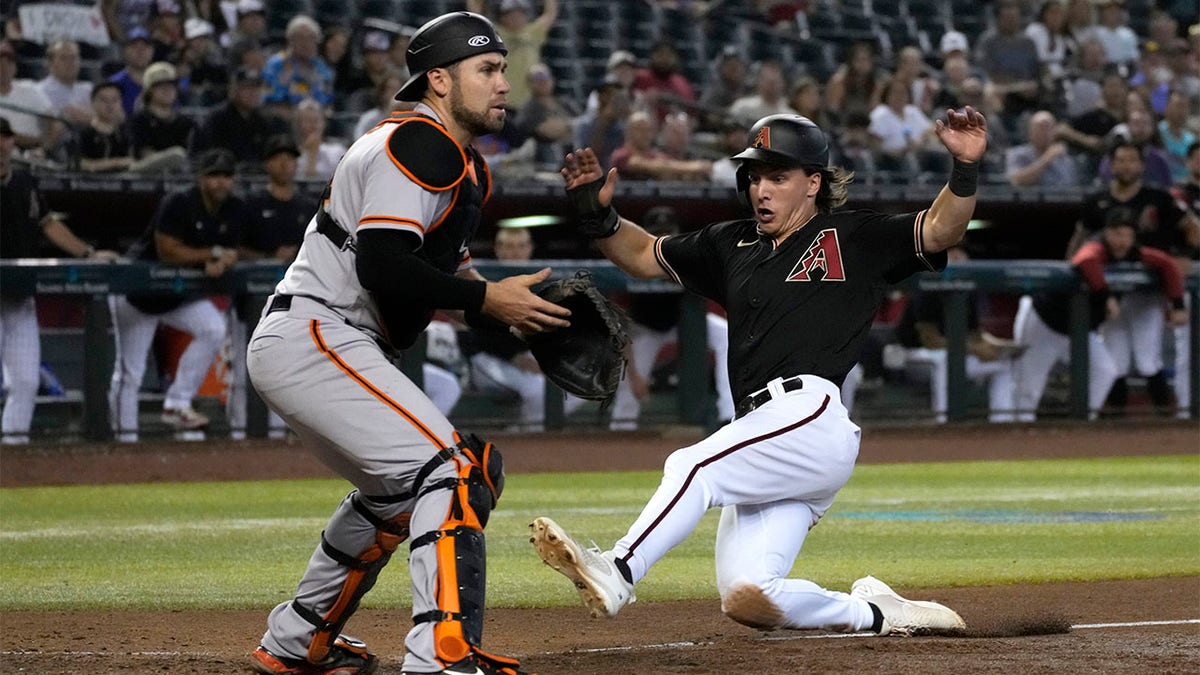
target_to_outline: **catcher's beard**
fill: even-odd
[[[498,120],[489,116],[488,112],[481,113],[467,108],[464,103],[464,99],[459,81],[455,79],[452,83],[449,98],[450,112],[457,124],[466,130],[473,136],[478,137],[497,132],[503,128],[506,116],[500,116]]]

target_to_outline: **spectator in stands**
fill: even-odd
[[[948,394],[947,320],[941,293],[915,290],[896,329],[897,340],[906,350],[906,362],[930,366],[931,406],[938,424],[947,422]],[[973,293],[967,303],[967,352],[964,366],[966,378],[988,385],[989,401],[989,422],[1015,422],[1014,405],[1013,355],[1016,347],[980,328],[977,303],[981,299]],[[947,251],[949,263],[961,263],[971,259],[963,246],[955,246]]]
[[[0,258],[8,259],[40,257],[44,238],[63,253],[75,258],[86,258],[111,262],[118,258],[114,251],[99,251],[75,235],[64,222],[64,214],[49,211],[35,179],[28,171],[14,166],[13,157],[17,135],[6,117],[0,117],[0,224]],[[0,357],[7,393],[0,426],[0,442],[7,444],[27,444],[39,384],[40,342],[35,296],[16,293],[11,288],[0,289]]]
[[[936,151],[937,143],[933,122],[912,103],[908,83],[892,78],[884,83],[884,101],[871,110],[869,131],[878,143],[878,169],[894,172],[896,178],[906,182],[924,167],[930,166],[931,156],[943,157],[944,153]]]
[[[357,121],[353,131],[353,137],[356,139],[366,133],[377,124],[390,116],[393,112],[411,109],[411,103],[395,100],[395,94],[406,80],[398,71],[392,71],[375,85],[375,106],[361,114]]]
[[[228,49],[228,58],[231,74],[241,69],[248,69],[260,73],[265,68],[267,57],[262,45],[257,41],[246,39],[232,44]]]
[[[121,86],[123,106],[127,118],[133,115],[143,87],[142,80],[145,72],[153,60],[154,52],[148,31],[138,26],[129,32],[122,49],[125,67],[113,75],[109,79]]]
[[[1197,134],[1187,127],[1189,108],[1189,103],[1184,93],[1179,90],[1172,90],[1169,95],[1162,120],[1158,122],[1157,131],[1170,162],[1173,183],[1185,182],[1189,176],[1188,161],[1189,148],[1198,140]]]
[[[109,35],[113,41],[123,45],[133,40],[134,33],[145,30],[149,23],[156,0],[101,0],[100,5],[101,12]],[[147,56],[147,66],[151,57]],[[146,32],[147,42],[150,34]],[[126,109],[127,115],[132,111]]]
[[[175,55],[183,48],[184,41],[182,9],[178,0],[155,0],[149,21],[147,25],[154,48],[154,61],[173,61]]]
[[[235,24],[228,33],[224,44],[231,46],[241,41],[248,40],[261,44],[268,38],[267,31],[268,27],[264,5],[261,0],[238,0],[236,4],[236,11]]]
[[[0,111],[7,118],[14,133],[15,147],[23,152],[37,150],[40,155],[47,148],[56,148],[66,129],[60,125],[51,124],[49,117],[51,105],[34,81],[16,78],[17,58],[13,44],[7,40],[0,40],[0,105],[6,106]]]
[[[508,50],[507,58],[509,72],[520,74],[510,79],[510,89],[507,95],[507,104],[514,109],[521,109],[532,95],[525,78],[519,76],[528,73],[531,67],[542,60],[541,51],[550,31],[558,17],[558,0],[543,0],[542,14],[532,19],[533,9],[531,0],[501,0],[497,3],[496,20],[496,30]],[[467,0],[467,8],[475,13],[487,15],[485,0]]]
[[[228,66],[220,49],[214,39],[214,29],[212,24],[201,18],[190,18],[185,21],[184,28],[185,43],[176,60],[177,69],[182,84],[181,98],[189,105],[207,107],[220,102],[225,98],[229,83]]]
[[[874,183],[878,164],[877,153],[879,142],[870,131],[871,117],[864,113],[857,112],[845,116],[840,132],[831,148],[840,159],[837,164],[849,171],[854,171],[860,179]]]
[[[1110,133],[1110,140],[1117,137],[1127,139],[1142,148],[1143,169],[1142,180],[1146,185],[1167,189],[1173,184],[1168,153],[1162,148],[1149,109],[1144,107],[1130,106],[1125,122],[1116,126]],[[1101,162],[1098,174],[1101,181],[1111,180],[1110,158],[1106,157]]]
[[[1064,142],[1055,140],[1057,121],[1052,112],[1042,110],[1032,114],[1027,123],[1027,143],[1009,149],[1006,154],[1006,174],[1009,181],[1014,187],[1033,187],[1048,188],[1073,187],[1079,185],[1077,168]]]
[[[1116,207],[1107,212],[1102,234],[1083,246],[1079,254],[1099,257],[1101,265],[1119,262],[1142,262],[1161,282],[1163,288],[1150,291],[1131,291],[1115,296],[1120,310],[1111,316],[1098,328],[1116,368],[1117,378],[1108,395],[1106,408],[1112,413],[1122,414],[1128,402],[1128,375],[1135,373],[1147,379],[1147,392],[1159,414],[1173,414],[1170,385],[1164,368],[1163,349],[1164,325],[1169,322],[1172,327],[1183,326],[1187,321],[1182,274],[1175,261],[1167,252],[1137,243],[1138,216],[1128,207]]]
[[[996,6],[995,25],[981,36],[976,48],[976,61],[987,75],[990,84],[1003,99],[1002,119],[1010,131],[1015,130],[1018,116],[1036,107],[1040,90],[1040,61],[1036,45],[1023,31],[1021,8],[1017,0],[1000,0]]]
[[[116,357],[109,393],[110,415],[118,442],[138,441],[138,395],[155,331],[160,323],[191,333],[192,339],[182,355],[173,381],[167,391],[161,420],[179,431],[199,430],[208,425],[209,419],[192,408],[193,400],[227,333],[224,315],[204,293],[195,296],[136,294],[109,296],[110,313],[113,319]],[[247,218],[242,200],[232,195],[236,159],[227,150],[208,150],[198,159],[195,184],[191,188],[170,194],[161,202],[149,228],[128,253],[131,259],[192,268],[202,268],[208,277],[222,277],[238,259],[237,245]]]
[[[834,72],[826,86],[826,109],[832,118],[840,121],[852,113],[859,112],[868,115],[882,101],[884,73],[877,68],[874,45],[866,42],[857,42],[850,46],[844,61]]]
[[[293,260],[303,240],[306,227],[316,211],[318,203],[299,190],[296,180],[298,149],[289,135],[277,135],[268,139],[262,158],[262,168],[267,178],[267,184],[246,199],[246,218],[238,248],[238,261],[274,260],[286,266]],[[231,358],[231,372],[226,411],[232,436],[236,439],[244,437],[247,418],[245,348],[239,348],[247,342],[246,325],[250,317],[245,315],[244,308],[239,305],[234,308],[230,329],[231,343],[234,347]],[[282,419],[273,412],[269,412],[268,436],[282,438],[286,428]]]
[[[336,85],[344,99],[346,111],[354,112],[362,112],[377,105],[378,99],[376,92],[380,83],[391,78],[398,73],[392,66],[390,58],[391,36],[382,30],[369,30],[363,36],[361,44],[362,66],[345,68],[346,72],[338,74]],[[349,62],[351,57],[345,56],[343,63]],[[401,77],[401,85],[406,80]]]
[[[937,89],[933,99],[933,109],[938,111],[950,108],[957,109],[962,107],[962,88],[965,81],[973,75],[969,59],[968,40],[961,32],[951,31],[944,34],[941,42],[942,66],[937,77]]]
[[[573,149],[572,143],[573,137],[572,121],[579,111],[571,100],[555,96],[555,82],[552,72],[546,64],[538,63],[531,68],[527,76],[529,86],[532,96],[527,104],[518,111],[513,121],[521,135],[532,138],[535,144],[534,164],[551,170],[558,169],[565,154]]]
[[[325,109],[315,99],[305,99],[296,106],[293,121],[293,135],[301,151],[299,161],[299,177],[303,180],[329,180],[338,162],[347,149],[346,145],[339,140],[326,137],[327,121]]]
[[[607,61],[605,78],[601,85],[590,92],[585,109],[585,114],[594,114],[599,105],[599,96],[602,88],[615,84],[623,88],[630,101],[634,100],[633,89],[633,83],[636,76],[636,58],[631,52],[624,50],[617,50],[610,55]]]
[[[90,81],[79,80],[81,69],[79,44],[70,40],[55,40],[47,49],[48,75],[38,82],[38,88],[50,104],[50,111],[75,127],[81,127],[87,124],[91,117],[91,93],[93,86]]]
[[[134,159],[139,160],[161,159],[162,163],[158,166],[163,170],[183,169],[187,164],[187,150],[190,146],[194,127],[192,121],[178,112],[176,105],[178,94],[178,81],[175,68],[170,63],[158,62],[146,69],[140,107],[130,119],[130,138]]]
[[[698,103],[701,110],[701,129],[712,131],[720,129],[728,115],[728,111],[733,102],[745,94],[747,89],[747,65],[736,45],[726,45],[718,54],[712,64],[710,81],[700,95]]]
[[[778,113],[797,114],[788,104],[787,95],[787,83],[782,64],[773,60],[764,60],[755,65],[755,88],[753,94],[736,99],[729,108],[728,115],[748,128],[763,117]]]
[[[333,107],[341,109],[346,106],[348,97],[363,86],[364,82],[357,77],[362,71],[357,67],[351,48],[351,32],[348,26],[335,24],[324,27],[318,50],[318,54],[333,71],[334,93]],[[370,89],[370,84],[365,85]]]
[[[610,73],[598,92],[598,104],[595,110],[586,112],[574,121],[574,147],[579,148],[592,147],[600,161],[606,169],[612,166],[611,159],[613,152],[623,143],[625,132],[625,122],[631,110],[631,98],[627,89],[623,87],[615,75]]]
[[[194,148],[199,151],[215,148],[223,148],[232,152],[239,164],[257,166],[263,155],[268,137],[288,131],[283,122],[274,116],[267,116],[261,111],[264,85],[260,71],[242,67],[233,73],[227,101],[209,112],[200,125],[194,138]]]
[[[1167,64],[1171,72],[1171,77],[1168,83],[1161,85],[1151,93],[1151,102],[1155,111],[1161,114],[1165,113],[1168,91],[1181,91],[1195,110],[1200,98],[1200,58],[1200,27],[1200,23],[1193,27],[1194,44],[1180,38],[1168,44],[1165,50]]]
[[[425,355],[426,361],[422,364],[423,390],[430,400],[444,416],[450,415],[463,393],[463,389],[460,377],[469,371],[463,358],[458,338],[459,330],[452,321],[435,318],[425,328]]]
[[[981,166],[981,174],[989,178],[994,177],[1003,182],[1005,170],[1004,154],[1013,144],[1014,135],[1002,124],[995,124],[988,127],[988,147],[993,151],[985,154]],[[987,119],[999,119],[1001,104],[998,97],[980,78],[970,77],[964,80],[960,93],[961,106],[970,106],[981,112]]]
[[[1200,223],[1180,209],[1167,191],[1143,183],[1144,163],[1142,146],[1124,137],[1117,137],[1108,153],[1112,175],[1105,188],[1086,198],[1068,253],[1072,253],[1089,237],[1093,236],[1103,228],[1106,214],[1113,207],[1122,206],[1130,208],[1137,218],[1139,243],[1175,254],[1185,253],[1200,244]]]
[[[395,24],[392,31],[390,26],[387,32],[392,33],[389,57],[391,68],[401,74],[401,80],[406,81],[410,76],[406,61],[406,51],[417,28],[401,24]]]
[[[823,129],[833,129],[834,127],[824,107],[823,88],[820,82],[810,76],[805,75],[798,78],[792,88],[787,105],[797,113],[815,122]]]
[[[1037,18],[1026,26],[1025,33],[1035,44],[1041,69],[1043,90],[1057,93],[1066,74],[1068,59],[1074,54],[1076,47],[1067,27],[1067,11],[1063,0],[1044,0],[1038,11]]]
[[[517,394],[521,400],[520,424],[516,427],[524,431],[542,431],[544,420],[546,382],[544,376],[524,341],[512,334],[506,327],[482,325],[474,328],[461,336],[460,343],[471,364],[471,378],[476,387],[485,392]],[[498,261],[518,263],[531,261],[534,248],[529,230],[524,228],[502,228],[497,231],[494,241],[494,255]],[[583,401],[574,397],[567,397],[564,404],[568,412],[577,408]]]
[[[892,75],[894,79],[907,83],[910,89],[910,96],[913,104],[925,114],[930,115],[933,111],[934,98],[937,91],[937,84],[935,79],[929,76],[923,54],[917,46],[907,46],[900,49],[896,59],[896,67]]]
[[[87,126],[80,130],[78,143],[79,151],[78,163],[79,169],[85,172],[103,173],[129,170],[133,163],[132,151],[124,123],[125,118],[121,104],[121,92],[119,86],[112,82],[101,82],[92,89],[91,98],[92,116]]]
[[[1022,296],[1014,322],[1014,341],[1025,349],[1015,361],[1015,404],[1018,422],[1035,421],[1039,405],[1051,369],[1058,363],[1068,363],[1071,355],[1068,293],[1043,293]],[[1116,298],[1111,295],[1104,276],[1104,262],[1101,253],[1093,248],[1084,248],[1070,258],[1075,273],[1081,277],[1089,290],[1088,343],[1088,409],[1090,418],[1096,419],[1117,376],[1116,366],[1098,331],[1100,324],[1107,318],[1116,316],[1119,312]]]
[[[678,328],[684,294],[677,292],[662,293],[635,293],[630,296],[627,311],[631,323],[630,332],[631,341],[627,349],[628,367],[615,395],[609,427],[612,430],[637,430],[642,403],[649,398],[651,377],[658,354],[666,344],[679,339]],[[724,421],[731,419],[734,413],[727,362],[728,350],[728,325],[724,317],[711,313],[706,313],[706,342],[714,352],[714,379],[716,386],[718,419]],[[668,206],[657,206],[647,211],[640,222],[645,230],[656,237],[680,233],[679,218],[674,209]]]
[[[1081,45],[1086,41],[1093,38],[1092,34],[1096,26],[1093,4],[1094,0],[1067,0],[1066,11],[1066,32],[1074,40],[1077,45]]]
[[[674,159],[654,146],[658,133],[658,125],[650,112],[640,110],[631,113],[626,123],[624,144],[612,152],[611,164],[618,169],[622,177],[630,180],[697,181],[706,182],[710,180],[712,167],[710,161],[693,159]]]
[[[1105,47],[1107,64],[1115,66],[1132,67],[1138,57],[1138,36],[1127,24],[1123,0],[1096,0],[1099,14],[1098,24],[1092,29],[1092,34],[1099,38]]]
[[[1074,119],[1091,111],[1101,103],[1103,96],[1103,82],[1105,75],[1110,72],[1105,63],[1104,45],[1097,39],[1090,39],[1080,43],[1074,65],[1069,69],[1062,83],[1063,89],[1062,97],[1066,106],[1063,118]]]
[[[1083,174],[1088,175],[1094,173],[1107,147],[1107,139],[1111,131],[1125,119],[1127,86],[1124,78],[1118,72],[1110,72],[1103,77],[1101,98],[1096,107],[1090,111],[1059,125],[1057,136],[1086,153],[1086,168]]]
[[[325,107],[333,103],[333,71],[316,51],[321,37],[321,29],[313,19],[305,15],[297,15],[289,21],[285,30],[286,48],[269,57],[263,71],[263,77],[267,87],[267,93],[264,100],[269,110],[286,117],[290,114],[292,108],[308,97]]]
[[[681,108],[685,109],[695,104],[697,100],[694,88],[681,71],[681,60],[678,50],[670,40],[659,40],[651,51],[647,67],[637,69],[632,91],[640,97],[640,102],[653,112],[660,123],[668,113]]]
[[[236,15],[236,2],[229,0],[188,0],[186,6],[188,18],[195,18],[205,21],[213,28],[212,39],[218,45],[224,45],[230,28],[229,19]],[[228,14],[227,14],[224,6],[228,6]]]
[[[737,186],[736,173],[741,161],[731,158],[748,146],[748,128],[739,123],[731,118],[726,118],[718,131],[718,141],[716,149],[721,156],[712,162],[711,181],[714,185],[724,186],[733,188]]]

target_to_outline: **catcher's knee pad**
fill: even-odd
[[[302,617],[317,628],[310,643],[308,657],[309,661],[318,662],[327,656],[345,624],[356,610],[363,596],[375,585],[380,571],[384,568],[399,545],[408,538],[410,513],[405,512],[387,520],[381,519],[367,508],[357,493],[350,498],[353,508],[376,527],[375,542],[355,555],[337,549],[322,535],[321,546],[325,554],[349,570],[338,596],[328,611],[321,615],[293,600],[293,609]]]
[[[458,474],[456,478],[437,482],[424,487],[422,494],[437,489],[449,489],[453,491],[445,523],[439,528],[415,538],[410,545],[412,550],[428,545],[436,546],[437,582],[435,595],[438,609],[413,616],[415,623],[434,622],[434,640],[437,657],[447,663],[454,663],[471,654],[493,658],[481,651],[486,579],[486,549],[483,529],[503,489],[504,474],[502,457],[492,445],[471,434],[455,433],[461,455],[453,458]]]
[[[734,621],[747,626],[760,629],[773,630],[783,626],[784,614],[775,602],[769,597],[761,586],[747,582],[734,583],[722,596],[721,601],[722,612]]]

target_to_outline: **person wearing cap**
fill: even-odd
[[[476,13],[454,12],[430,20],[413,35],[406,59],[411,74],[395,98],[416,103],[414,111],[396,113],[355,141],[338,164],[297,255],[279,283],[249,342],[247,360],[249,378],[270,409],[278,413],[317,457],[356,487],[334,512],[298,586],[297,596],[276,606],[267,617],[267,629],[250,661],[259,673],[370,673],[379,662],[363,643],[343,634],[343,629],[384,566],[408,537],[414,625],[405,639],[404,673],[514,674],[520,672],[516,662],[482,650],[484,562],[482,500],[453,507],[468,520],[456,525],[446,520],[456,493],[446,488],[473,463],[462,448],[483,453],[484,443],[454,428],[429,397],[392,362],[394,352],[413,345],[438,309],[462,313],[469,323],[496,322],[530,333],[568,325],[568,311],[533,294],[529,287],[548,278],[550,269],[488,283],[473,267],[469,246],[491,187],[491,171],[471,141],[501,130],[506,120],[506,47],[490,21]],[[440,561],[457,557],[479,573],[460,574]],[[495,465],[482,469],[498,480]],[[501,490],[483,487],[495,499]]]
[[[526,105],[519,109],[513,123],[521,135],[533,138],[535,143],[534,162],[536,166],[555,168],[572,145],[573,135],[573,120],[579,113],[573,101],[555,95],[555,80],[552,72],[546,64],[538,63],[533,66],[527,75],[532,97]]]
[[[352,138],[358,138],[386,119],[394,112],[412,109],[413,103],[395,100],[394,94],[408,78],[391,69],[387,75],[374,86],[375,106],[360,115],[355,125]]]
[[[622,87],[631,95],[633,83],[636,75],[637,60],[633,53],[625,50],[616,50],[609,56],[604,77],[600,85],[590,92],[585,107],[585,113],[594,115],[598,108],[600,92],[605,87],[614,83]]]
[[[615,74],[609,73],[598,90],[597,107],[593,110],[587,111],[574,121],[574,147],[592,147],[605,166],[609,166],[612,153],[623,144],[627,119],[633,106],[633,100],[630,89],[624,86]]]
[[[708,131],[718,131],[724,120],[728,118],[728,111],[733,102],[747,93],[748,70],[747,64],[737,46],[728,45],[718,53],[712,64],[713,77],[700,95],[698,103],[703,113],[701,117],[702,128]]]
[[[262,156],[262,169],[267,179],[265,186],[251,193],[246,200],[247,219],[238,248],[238,260],[243,261],[275,261],[285,265],[293,260],[303,240],[305,230],[317,205],[316,200],[300,190],[296,180],[297,162],[300,152],[290,135],[280,134],[268,138]],[[244,349],[233,349],[230,358],[230,373],[226,412],[232,438],[239,440],[245,437],[247,417],[246,402],[247,373]],[[248,318],[241,303],[234,303],[229,319],[231,345],[246,345]],[[286,425],[278,415],[272,412],[268,418],[268,437],[283,438],[286,432]]]
[[[14,165],[13,156],[16,146],[16,133],[6,117],[0,116],[0,249],[0,260],[41,257],[45,241],[69,257],[111,262],[118,258],[115,252],[97,249],[74,234],[65,222],[65,214],[49,210],[36,178],[25,169]],[[28,443],[39,383],[40,343],[35,296],[18,293],[6,288],[0,290],[0,364],[3,368],[7,393],[0,423],[0,442],[7,445]]]
[[[144,87],[141,97],[141,106],[130,119],[130,139],[135,160],[144,161],[153,158],[162,159],[164,170],[181,169],[186,165],[187,150],[190,146],[194,125],[189,118],[179,113],[176,106],[179,93],[177,72],[174,66],[165,62],[157,62],[147,68],[143,80]]]
[[[493,5],[497,32],[509,51],[507,56],[508,66],[511,72],[521,74],[528,73],[531,67],[542,60],[541,50],[558,16],[558,0],[543,0],[542,12],[534,18],[533,3],[529,0],[497,0]],[[524,77],[510,77],[510,89],[507,99],[510,108],[516,111],[527,103],[532,93]],[[488,16],[485,5],[490,0],[467,0],[467,10]]]
[[[18,110],[0,108],[0,113],[6,117],[14,133],[14,143],[19,150],[43,153],[48,149],[56,148],[65,131],[63,125],[51,121],[51,104],[35,82],[27,79],[16,79],[17,59],[16,52],[11,42],[5,39],[0,41],[0,104],[15,106]]]
[[[391,77],[396,71],[391,64],[391,47],[394,36],[381,30],[369,30],[362,35],[361,50],[361,66],[353,67],[346,58],[347,66],[344,78],[339,72],[337,83],[338,89],[346,97],[346,110],[358,112],[374,106],[377,101],[376,90],[381,82]]]
[[[171,61],[184,45],[185,41],[181,0],[154,0],[148,27],[155,50],[154,61]]]
[[[276,116],[263,114],[262,107],[264,84],[260,71],[245,66],[234,71],[231,78],[226,101],[208,112],[201,122],[193,139],[193,152],[214,148],[223,148],[232,152],[241,166],[256,166],[261,161],[268,137],[287,132],[287,125]]]
[[[998,0],[995,11],[995,24],[981,36],[976,46],[976,61],[987,76],[993,89],[1003,100],[1002,112],[1004,125],[1010,130],[1015,129],[1017,120],[1020,115],[1035,108],[1041,87],[1041,67],[1036,44],[1023,31],[1023,17],[1019,0]]]
[[[863,351],[873,318],[888,288],[919,272],[943,270],[949,248],[962,239],[975,208],[979,164],[987,145],[987,120],[969,107],[938,120],[936,134],[954,165],[948,181],[927,208],[900,214],[843,209],[853,175],[830,162],[827,133],[806,117],[787,114],[766,116],[748,129],[749,146],[738,153],[737,191],[748,217],[712,223],[678,235],[656,236],[617,212],[613,203],[619,171],[604,172],[591,148],[567,154],[561,174],[579,235],[588,239],[624,273],[636,279],[667,279],[722,306],[728,314],[728,366],[735,418],[704,439],[669,453],[658,488],[612,547],[586,546],[550,517],[534,518],[529,537],[541,560],[569,579],[594,617],[615,617],[635,598],[636,586],[670,550],[689,537],[709,509],[720,508],[714,564],[721,611],[731,620],[759,630],[814,629],[887,634],[966,629],[963,619],[948,607],[927,601],[915,606],[873,576],[857,580],[848,593],[827,590],[813,582],[788,576],[810,531],[820,521],[850,477],[859,449],[860,431],[841,402],[841,386]]]
[[[234,24],[223,37],[222,44],[228,47],[244,40],[252,40],[260,44],[267,39],[267,22],[265,6],[261,0],[237,0],[235,11]]]
[[[131,117],[135,111],[143,86],[143,78],[154,57],[154,48],[147,30],[139,26],[129,31],[122,47],[122,55],[125,66],[108,79],[121,87],[123,107],[127,117]]]
[[[214,26],[203,18],[191,17],[184,22],[184,43],[175,61],[181,84],[181,98],[187,105],[202,106],[211,106],[222,100],[227,90],[229,78],[227,65],[223,54],[214,38]]]
[[[181,356],[172,382],[165,395],[161,420],[178,431],[196,431],[208,426],[209,418],[193,409],[193,400],[225,338],[227,326],[224,314],[204,292],[171,295],[136,293],[109,296],[109,306],[114,325],[115,361],[108,399],[113,432],[119,442],[136,442],[139,436],[138,395],[146,369],[147,358],[157,327],[162,324],[188,333],[193,337]],[[228,151],[217,149],[199,155],[193,186],[168,194],[159,205],[145,233],[127,250],[128,259],[201,270],[209,277],[222,277],[238,259],[238,246],[248,218],[243,201],[233,194],[235,159]]]
[[[334,74],[328,63],[319,55],[318,48],[322,35],[321,27],[310,16],[297,15],[288,22],[285,32],[286,47],[268,59],[263,71],[263,76],[267,89],[264,101],[271,110],[287,116],[295,105],[306,98],[313,98],[323,106],[331,106],[334,96]]]
[[[89,173],[105,173],[129,170],[134,163],[121,102],[121,92],[119,86],[112,82],[100,82],[92,89],[91,96],[92,116],[88,125],[78,132],[78,165],[80,170]]]
[[[109,35],[114,42],[124,45],[132,41],[135,32],[144,32],[148,42],[149,34],[145,27],[149,24],[154,6],[154,0],[100,0],[100,7],[102,16]]]

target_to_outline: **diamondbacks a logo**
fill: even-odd
[[[831,228],[819,232],[813,242],[788,275],[786,282],[829,281],[846,281],[845,272],[836,229]]]
[[[758,133],[751,145],[756,148],[771,149],[770,136],[770,131],[769,127],[763,127]]]

